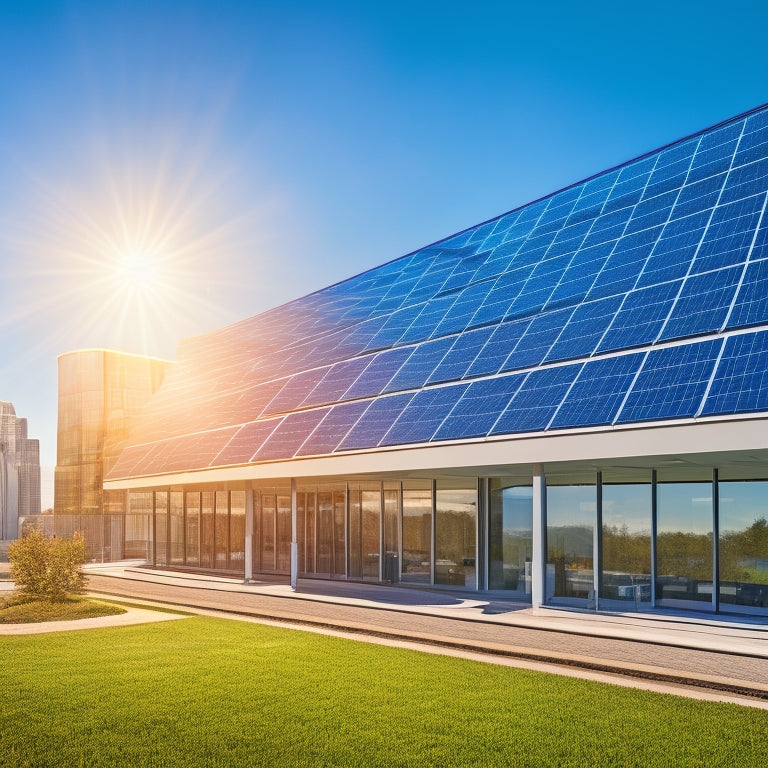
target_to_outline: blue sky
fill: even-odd
[[[178,339],[213,329],[364,270],[768,101],[768,5],[764,1],[611,3],[409,3],[199,2],[7,2],[0,3],[0,353],[0,399],[11,400],[41,443],[42,464],[55,465],[56,355],[75,348],[105,346],[173,358]],[[160,262],[149,293],[127,290],[119,264],[120,252],[141,246]]]

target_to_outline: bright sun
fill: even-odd
[[[128,286],[140,290],[149,288],[153,284],[156,274],[155,261],[151,255],[145,252],[139,251],[125,252],[121,257],[119,270],[120,276]]]

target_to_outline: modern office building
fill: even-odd
[[[54,529],[57,535],[71,536],[76,530],[84,536],[88,559],[101,561],[146,555],[147,530],[133,530],[136,525],[147,525],[147,520],[126,517],[126,493],[102,490],[105,473],[113,465],[141,409],[159,387],[170,363],[164,360],[100,349],[89,349],[63,354],[58,358],[58,395],[57,463],[54,486]]]
[[[41,515],[41,491],[39,453],[39,440],[28,438],[28,427],[26,419],[17,417],[12,403],[0,400],[0,541],[13,541],[19,536],[19,519],[34,515]]]
[[[106,491],[128,493],[127,522],[146,536],[150,564],[253,575],[259,573],[492,590],[538,605],[564,605],[588,609],[657,610],[669,607],[768,615],[768,107],[763,107],[652,152],[369,271],[221,330],[181,342],[177,358],[104,481]]]

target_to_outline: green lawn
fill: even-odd
[[[197,617],[151,625],[0,638],[0,766],[271,766],[275,765],[412,766],[496,765],[513,766],[764,766],[768,764],[768,711],[691,700],[313,634],[220,619]]]
[[[124,608],[118,605],[84,597],[70,596],[60,601],[54,602],[38,599],[32,596],[12,593],[0,598],[0,624],[13,624],[71,620],[76,620],[121,614],[126,612]]]

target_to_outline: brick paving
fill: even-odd
[[[438,595],[427,597],[435,606],[413,606],[428,593],[416,592],[409,605],[383,601],[376,607],[357,605],[343,595],[330,602],[329,597],[301,594],[288,597],[257,590],[224,579],[195,582],[196,586],[156,581],[144,576],[125,573],[120,577],[91,572],[88,586],[92,591],[263,618],[443,646],[556,663],[652,679],[693,684],[718,690],[728,690],[768,700],[768,628],[756,624],[754,630],[708,629],[706,625],[686,628],[685,638],[677,645],[655,641],[655,635],[669,635],[663,622],[646,621],[640,631],[647,639],[606,636],[617,632],[609,620],[594,623],[586,634],[576,613],[572,629],[536,628],[537,618],[528,618],[529,626],[504,623],[504,603],[484,603],[493,610],[484,620],[481,611],[475,610],[471,619],[431,614],[442,606],[462,603],[460,599]],[[731,636],[735,650],[716,651],[694,647],[698,635],[705,641],[709,631]],[[745,645],[746,651],[738,651],[742,635],[752,639]],[[511,617],[515,612],[515,605],[506,605]],[[365,587],[349,594],[365,594]]]

